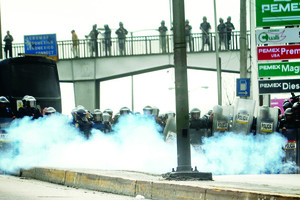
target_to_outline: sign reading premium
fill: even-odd
[[[267,29],[269,30],[263,29],[257,29],[256,32],[256,38],[257,44],[270,44],[283,43],[287,43],[300,42],[300,28],[287,28],[285,29]]]
[[[258,60],[281,60],[296,59],[300,59],[300,45],[286,45],[284,46],[265,46],[257,47],[257,54]]]
[[[284,80],[260,80],[259,83],[259,94],[263,94],[280,93],[285,93],[296,92],[300,92],[300,79],[288,79]]]
[[[300,24],[300,0],[256,0],[256,26],[258,27],[275,26],[296,25]]]
[[[284,76],[295,76],[300,75],[300,62],[282,62],[280,63],[258,63],[258,76],[261,77],[265,77]]]

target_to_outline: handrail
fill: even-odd
[[[78,47],[78,59],[82,58],[99,57],[105,57],[141,55],[162,54],[169,53],[173,53],[173,35],[160,36],[158,35],[152,35],[148,36],[137,36],[127,37],[123,42],[124,50],[120,49],[121,45],[119,39],[114,37],[109,40],[105,40],[104,38],[98,38],[97,41],[89,39],[80,39]],[[187,52],[194,52],[215,51],[215,33],[209,33],[209,37],[205,37],[202,33],[195,33],[188,37],[187,38]],[[73,44],[72,40],[67,40],[63,41],[57,41],[58,60],[70,59],[74,59],[76,55],[74,53]],[[230,41],[229,46],[228,43],[227,34],[223,34],[223,43],[221,40],[221,51],[232,50],[240,50],[239,43],[240,31],[233,31],[229,37]],[[16,57],[21,53],[25,53],[23,43],[14,43],[12,47],[13,49],[13,56]],[[247,37],[247,41],[248,49],[250,49],[250,33],[248,30]],[[211,45],[209,46],[205,44],[203,50],[203,43],[207,42]],[[93,47],[97,47],[97,49]],[[110,44],[111,46],[107,45]]]

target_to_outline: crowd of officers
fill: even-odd
[[[90,137],[92,128],[97,129],[106,134],[113,132],[113,126],[117,124],[120,117],[130,115],[135,115],[145,117],[149,117],[154,120],[161,127],[160,131],[166,139],[168,133],[164,132],[169,119],[175,120],[175,112],[169,112],[165,114],[159,114],[159,110],[157,107],[145,106],[142,114],[138,112],[132,113],[128,107],[122,107],[117,114],[113,115],[113,111],[110,109],[105,109],[103,112],[96,108],[93,113],[92,113],[82,106],[80,105],[75,108],[71,111],[72,118],[70,124],[80,130],[87,139]],[[286,100],[283,104],[284,113],[281,113],[280,107],[271,108],[264,106],[260,106],[258,116],[253,118],[251,121],[249,133],[258,134],[258,133],[265,134],[268,133],[268,124],[277,123],[269,126],[272,128],[272,132],[277,131],[291,129],[296,129],[300,128],[300,108],[299,95],[297,96],[293,95],[290,100]],[[200,109],[194,107],[190,112],[190,131],[191,141],[196,140],[193,142],[201,142],[201,137],[208,137],[214,135],[214,132],[230,131],[235,132],[230,124],[237,117],[224,114],[222,106],[216,106],[206,114],[200,117],[201,113]],[[18,109],[17,113],[13,113],[8,99],[2,95],[0,98],[0,117],[13,119],[18,118],[22,118],[26,116],[32,117],[32,119],[37,119],[46,115],[51,115],[56,113],[55,108],[51,107],[44,108],[41,113],[37,107],[36,100],[33,96],[25,95],[22,100],[23,106]],[[275,117],[271,116],[270,109],[275,109],[276,111]],[[265,133],[264,132],[260,130],[265,130]]]
[[[111,39],[111,35],[112,31],[106,23],[103,28],[97,28],[97,24],[94,24],[89,34],[84,37],[91,39],[90,44],[90,48],[91,56],[98,56],[98,43],[97,38],[100,33],[104,38],[104,42],[103,40],[105,55],[107,56],[111,56],[111,48],[112,44]],[[219,38],[220,50],[223,43],[226,49],[229,49],[232,36],[232,32],[235,28],[231,21],[231,17],[229,16],[226,22],[221,18],[219,20],[219,25],[217,26],[217,30],[219,34]],[[200,25],[199,29],[201,30],[202,34],[202,47],[201,51],[204,51],[207,44],[209,52],[212,50],[210,32],[211,26],[207,19],[206,15],[202,19],[203,21]],[[128,33],[127,29],[124,26],[123,22],[119,22],[119,28],[115,32],[118,38],[119,50],[119,55],[126,55],[126,49],[125,47],[126,37]],[[168,29],[165,25],[165,21],[163,19],[161,22],[161,26],[158,27],[159,36],[160,51],[163,53],[167,53],[168,44],[167,41],[167,33]],[[186,19],[185,24],[185,28],[186,42],[190,52],[194,52],[194,41],[192,35],[192,27],[189,23],[189,19]],[[74,56],[78,58],[78,38],[74,30],[72,30],[73,50]],[[171,31],[174,29],[171,27]]]

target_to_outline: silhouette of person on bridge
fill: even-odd
[[[122,22],[119,22],[119,29],[117,29],[115,33],[118,35],[119,49],[120,55],[126,55],[126,48],[125,44],[126,40],[126,36],[128,33],[128,32],[124,27]]]
[[[99,32],[98,32],[97,28],[97,24],[95,24],[94,23],[93,28],[89,34],[89,35],[86,36],[87,39],[88,37],[92,40],[89,43],[90,47],[91,55],[92,58],[94,51],[95,53],[95,57],[98,57],[98,44],[97,40]]]
[[[79,51],[78,47],[79,43],[77,33],[76,35],[75,30],[73,30],[71,31],[72,37],[72,48],[73,54],[75,58],[78,58]]]
[[[9,57],[12,57],[12,45],[13,37],[10,33],[10,31],[7,31],[7,35],[5,36],[3,41],[5,42],[5,47],[4,49],[5,53],[7,59],[8,57],[8,51],[9,53]]]

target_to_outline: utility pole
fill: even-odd
[[[173,20],[174,42],[174,55],[175,77],[176,108],[176,121],[177,143],[177,162],[178,164],[176,172],[169,173],[164,177],[171,179],[180,179],[184,178],[184,180],[190,179],[207,180],[212,180],[212,173],[201,173],[197,171],[198,170],[193,171],[191,165],[191,157],[189,127],[189,109],[188,92],[187,69],[186,47],[185,28],[185,19],[184,4],[184,0],[173,0]]]
[[[246,0],[240,0],[240,78],[247,78],[247,35],[246,24],[247,20],[246,15],[247,17],[246,6]]]
[[[216,45],[215,43],[216,56],[216,60],[217,78],[218,96],[218,105],[222,105],[222,86],[221,73],[221,69],[220,60],[221,60],[219,56],[219,34],[217,26],[216,6],[216,0],[214,0],[214,12],[215,30],[215,39]]]

